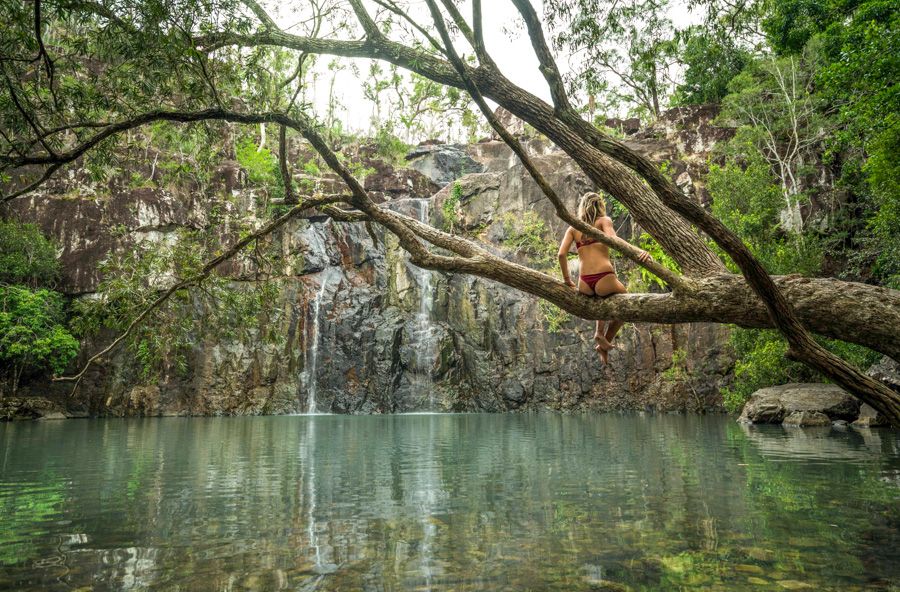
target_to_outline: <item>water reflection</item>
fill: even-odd
[[[637,589],[803,589],[868,589],[900,585],[900,439],[891,431],[822,431],[746,428],[724,418],[526,415],[413,415],[75,421],[0,425],[0,589],[93,589],[516,590],[524,589],[593,590],[610,581]]]

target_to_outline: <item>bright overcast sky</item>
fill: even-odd
[[[549,101],[549,93],[546,84],[537,67],[538,63],[517,10],[509,0],[488,0],[483,3],[483,26],[485,41],[488,50],[506,77],[523,88]],[[326,57],[318,63],[319,78],[313,89],[310,97],[318,113],[324,113],[327,109],[330,78],[335,75],[334,89],[335,95],[346,109],[340,113],[346,129],[358,131],[368,129],[373,106],[363,97],[362,82],[349,68],[335,74],[326,69],[330,59]],[[675,1],[669,16],[677,28],[699,20],[696,14],[690,14],[682,1]],[[410,13],[421,17],[423,23],[431,22],[424,0],[411,2]],[[285,3],[271,12],[282,27],[290,27],[298,17],[282,14]],[[356,63],[360,72],[364,77],[368,70],[368,61],[339,58],[342,64]],[[562,73],[569,71],[567,56],[556,56]],[[543,19],[543,0],[532,0],[535,9]],[[471,14],[471,9],[462,2],[459,8],[464,15]],[[370,6],[370,13],[375,13],[375,6]],[[460,43],[459,48],[467,47]]]

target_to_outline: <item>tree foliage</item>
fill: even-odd
[[[58,278],[59,264],[56,258],[56,246],[42,234],[36,225],[28,223],[24,224],[16,222],[0,220],[0,284],[21,284],[33,287],[50,285]]]
[[[599,97],[601,111],[614,111],[623,106],[651,118],[657,118],[665,106],[665,101],[672,87],[672,73],[670,69],[676,54],[675,31],[668,15],[670,7],[668,0],[580,0],[574,1],[550,0],[545,6],[547,21],[552,24],[556,32],[555,43],[558,48],[567,50],[576,56],[576,69],[571,73],[570,84],[574,89],[592,97]]]
[[[15,394],[21,379],[26,373],[49,370],[55,374],[61,374],[79,351],[79,343],[65,326],[64,302],[61,294],[47,289],[31,289],[24,286],[4,285],[0,287],[0,370],[4,374],[11,393]]]
[[[683,78],[677,85],[670,100],[674,106],[710,103],[719,103],[728,93],[728,83],[751,62],[752,57],[749,51],[741,47],[729,36],[719,36],[702,27],[690,27],[678,33],[678,39],[680,43],[678,57],[684,68]]]

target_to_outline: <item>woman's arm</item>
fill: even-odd
[[[601,218],[599,227],[603,232],[603,233],[612,238],[618,238],[614,228],[614,225],[612,219],[608,217]],[[639,257],[639,261],[645,262],[651,258],[650,254],[646,251],[642,251],[642,253]]]
[[[559,264],[561,269],[564,282],[571,287],[575,287],[575,283],[571,280],[568,265],[568,254],[574,239],[573,229],[570,227],[565,233],[560,245],[558,253]]]

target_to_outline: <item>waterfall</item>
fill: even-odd
[[[418,310],[415,319],[415,326],[411,336],[411,346],[415,348],[416,353],[415,362],[415,385],[422,394],[427,393],[428,397],[427,410],[431,411],[435,410],[434,390],[431,372],[436,352],[436,336],[435,326],[432,320],[433,299],[432,271],[411,265],[420,293]],[[415,199],[419,221],[428,224],[430,199]]]
[[[316,403],[318,355],[320,332],[320,308],[328,283],[327,268],[322,274],[321,283],[311,306],[311,324],[307,336],[307,345],[305,352],[304,384],[307,388],[307,413],[312,414],[318,413]]]

